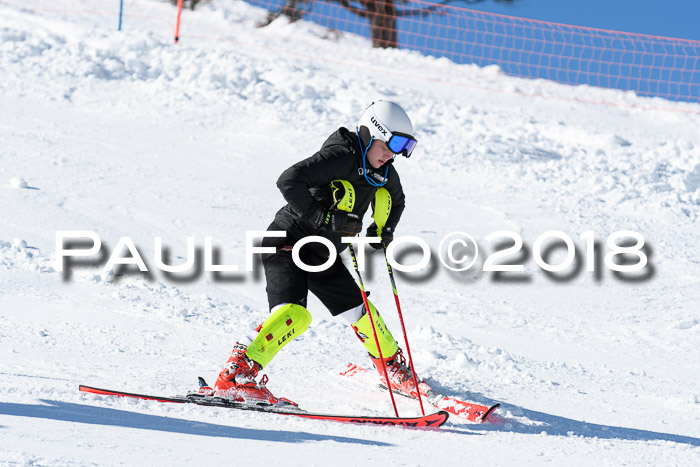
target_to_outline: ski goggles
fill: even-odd
[[[408,158],[417,144],[417,140],[411,136],[407,134],[397,132],[392,134],[388,141],[386,141],[386,145],[390,151],[391,151],[395,154],[401,154]]]

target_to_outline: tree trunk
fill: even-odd
[[[378,48],[398,48],[398,34],[396,26],[396,8],[394,4],[394,0],[367,0],[365,4],[370,24],[373,47]]]

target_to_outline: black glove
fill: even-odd
[[[341,234],[344,236],[354,236],[361,232],[362,224],[360,217],[355,214],[342,211],[328,211],[319,209],[311,217],[310,223],[316,230],[325,231],[325,230]]]
[[[383,247],[387,247],[393,240],[393,228],[385,226],[382,230],[381,239],[381,243],[370,243],[370,247],[371,246],[376,249],[379,249]],[[366,232],[366,237],[378,237],[377,232],[378,226],[373,222],[368,228]]]

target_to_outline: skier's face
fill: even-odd
[[[385,142],[380,140],[374,140],[367,154],[367,158],[369,163],[372,167],[376,169],[380,167],[389,160],[394,158],[395,154],[390,150],[387,147]]]

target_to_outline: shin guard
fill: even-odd
[[[368,301],[374,322],[380,348],[384,359],[394,356],[398,350],[398,345],[390,332],[386,326],[385,322],[372,303]],[[356,334],[372,357],[379,358],[379,354],[372,330],[369,313],[366,313],[355,323],[351,325]]]
[[[312,319],[311,315],[308,310],[300,305],[290,303],[282,306],[266,319],[259,329],[258,334],[251,344],[247,348],[246,354],[249,358],[258,363],[261,367],[265,367],[273,358],[279,350],[292,340],[306,331],[310,324]]]

